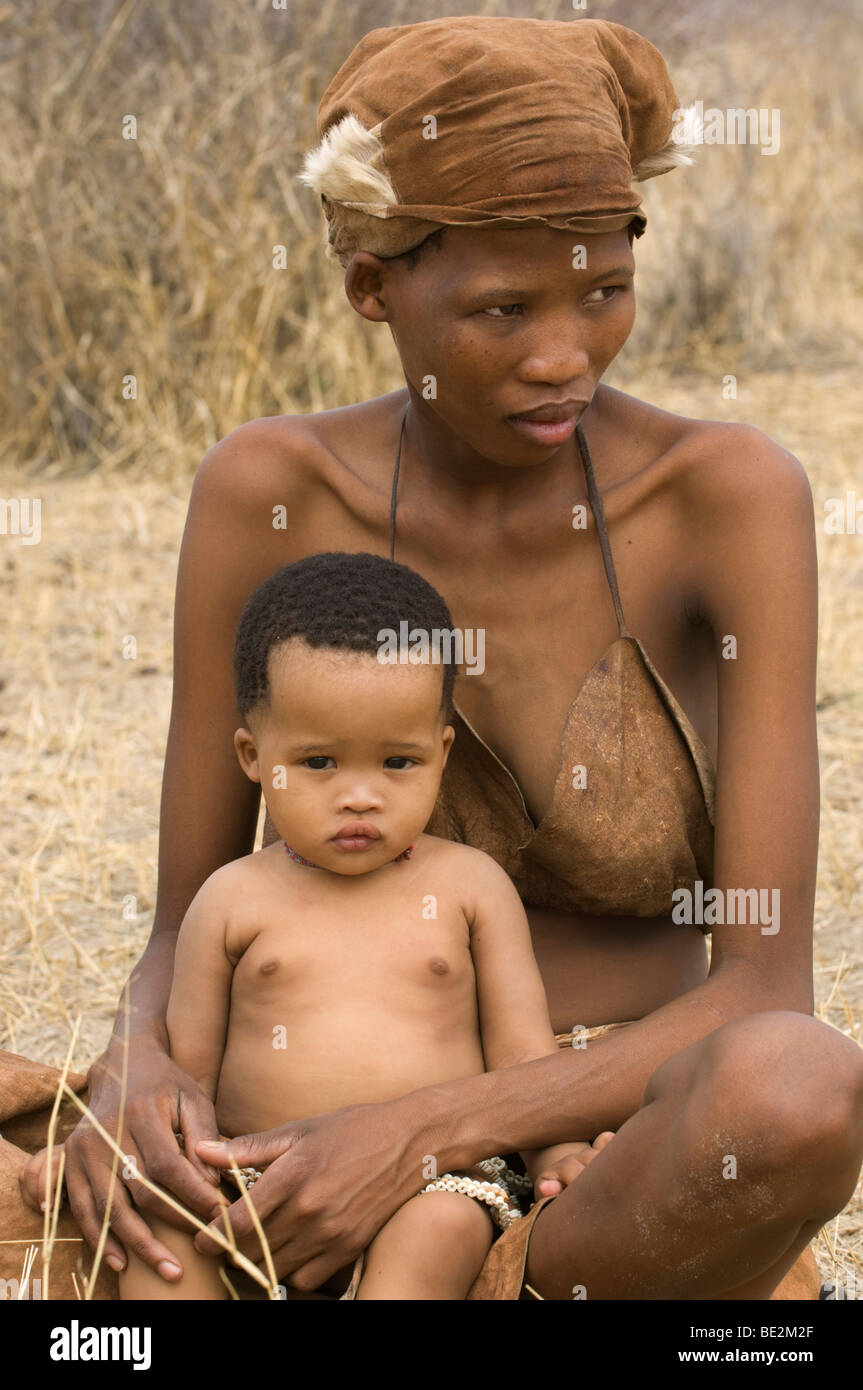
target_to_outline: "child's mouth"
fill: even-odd
[[[366,849],[379,841],[381,837],[377,827],[370,823],[355,822],[346,824],[334,838],[332,842],[337,848],[347,851],[358,851]]]

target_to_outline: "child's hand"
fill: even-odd
[[[604,1131],[592,1143],[582,1142],[555,1145],[533,1153],[527,1167],[534,1182],[534,1196],[536,1200],[546,1197],[559,1195],[562,1190],[577,1178],[597,1155],[614,1138],[614,1131]]]

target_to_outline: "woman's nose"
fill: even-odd
[[[573,387],[572,394],[576,396],[582,394],[576,388],[588,378],[591,357],[584,324],[580,321],[574,322],[571,312],[535,324],[535,335],[529,343],[522,362],[521,375],[527,381],[552,385],[559,389]]]

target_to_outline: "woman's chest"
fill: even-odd
[[[505,602],[498,593],[473,590],[462,605],[460,594],[450,604],[455,626],[462,612],[481,626],[485,668],[480,674],[460,674],[455,691],[457,707],[470,729],[459,728],[456,736],[479,738],[512,776],[521,793],[527,815],[535,826],[548,814],[568,751],[585,767],[589,767],[597,717],[615,716],[621,739],[631,738],[633,749],[645,736],[640,714],[641,695],[652,699],[653,684],[645,672],[629,663],[623,670],[615,659],[619,634],[607,588],[588,562],[580,567],[578,579],[564,571],[550,571],[546,586],[514,585]],[[632,597],[626,612],[628,629],[634,633],[715,761],[716,743],[716,671],[711,635],[687,622],[683,603],[672,584]],[[640,757],[649,756],[650,748],[640,748]],[[629,578],[629,566],[620,568]],[[575,777],[579,768],[567,769]]]

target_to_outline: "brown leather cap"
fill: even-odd
[[[650,42],[622,25],[596,20],[551,21],[468,15],[372,30],[360,41],[329,84],[319,105],[317,127],[323,143],[308,155],[300,179],[321,194],[331,254],[345,265],[358,248],[387,257],[404,253],[442,225],[521,225],[534,221],[584,232],[613,230],[633,222],[639,236],[647,222],[631,183],[692,161],[671,135],[678,101],[662,56]]]

